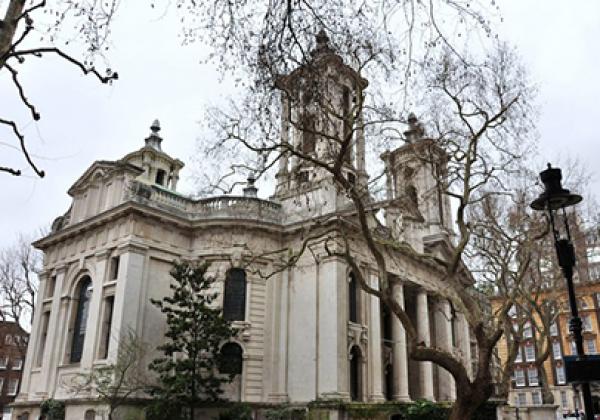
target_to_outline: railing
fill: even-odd
[[[136,181],[132,183],[130,190],[130,199],[151,206],[173,211],[192,220],[215,219],[231,219],[254,220],[278,223],[282,222],[282,213],[280,204],[254,197],[234,196],[219,196],[195,200],[155,186],[150,186]]]

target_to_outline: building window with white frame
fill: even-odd
[[[515,359],[515,363],[521,363],[523,361],[522,354],[522,347],[519,346],[517,350],[517,353]]]
[[[554,336],[558,336],[558,326],[556,321],[552,323],[550,327],[550,335],[554,337]]]
[[[5,344],[8,345],[13,345],[14,343],[13,336],[11,334],[7,334],[5,337]]]
[[[533,334],[531,322],[529,321],[528,321],[524,324],[524,328],[523,333],[524,338],[532,338]]]
[[[586,331],[592,331],[592,325],[591,316],[588,314],[582,316],[583,330]]]
[[[17,392],[19,381],[18,379],[10,379],[8,383],[7,394],[7,395],[11,396],[15,396],[17,393]]]
[[[0,370],[3,370],[7,368],[8,362],[8,357],[1,358],[0,356]]]
[[[597,352],[596,347],[596,343],[594,338],[590,339],[586,339],[585,342],[586,353],[589,354],[596,354]]]
[[[566,391],[560,391],[561,405],[563,409],[567,409],[568,407],[568,402],[567,395]]]
[[[517,406],[523,406],[527,404],[527,402],[526,393],[522,392],[518,393],[517,393],[515,397],[515,401]]]
[[[556,367],[556,371],[557,383],[560,385],[565,384],[566,382],[564,367],[562,366],[558,366]]]
[[[533,391],[532,394],[532,403],[535,405],[541,405],[542,403],[542,399],[541,392],[539,391]]]
[[[552,345],[553,356],[555,360],[558,360],[562,359],[562,355],[560,342],[558,341],[554,341],[553,340]]]
[[[0,378],[0,395],[2,395],[4,382],[4,378]]]
[[[576,342],[572,340],[570,342],[571,355],[577,355],[577,353]]]
[[[21,370],[23,365],[23,360],[20,358],[18,358],[13,360],[12,367],[13,370]]]
[[[521,387],[526,385],[525,378],[525,373],[523,369],[518,368],[514,370],[514,372],[515,382],[516,386]]]
[[[527,371],[529,386],[535,386],[539,385],[538,375],[538,371],[537,367],[529,367]]]
[[[527,362],[535,361],[535,348],[533,344],[534,343],[527,343],[525,346],[525,358]]]

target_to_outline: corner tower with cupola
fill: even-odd
[[[331,174],[312,159],[332,166],[339,160],[346,178],[351,182],[366,185],[364,134],[362,128],[362,111],[363,93],[368,83],[331,48],[327,34],[322,30],[316,35],[316,46],[310,53],[310,60],[289,74],[278,79],[277,86],[281,91],[281,143],[291,151],[285,154],[280,162],[274,199],[282,203],[284,207],[291,206],[298,211],[298,203],[303,202],[302,215],[310,217],[339,210],[344,204],[336,190]],[[309,199],[298,200],[298,196],[305,196]],[[319,201],[319,206],[311,205]]]

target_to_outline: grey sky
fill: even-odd
[[[120,79],[111,86],[102,85],[59,60],[31,60],[21,73],[29,95],[42,113],[42,121],[32,122],[14,93],[14,88],[4,74],[0,81],[0,107],[2,112],[25,125],[30,149],[39,157],[37,161],[48,174],[43,180],[28,176],[17,178],[0,173],[0,246],[10,244],[19,232],[29,233],[49,223],[68,208],[70,201],[66,191],[95,159],[116,159],[142,146],[153,118],[159,118],[163,127],[163,150],[189,164],[182,173],[183,189],[190,191],[189,168],[200,131],[198,123],[207,105],[221,101],[231,90],[218,82],[219,76],[210,65],[200,64],[202,45],[181,47],[178,35],[177,17],[172,13],[162,17],[160,12],[137,2],[123,1],[113,29],[113,47],[109,54],[111,67],[119,72]],[[503,0],[501,4],[504,21],[500,29],[500,35],[517,46],[534,80],[539,83],[542,112],[539,123],[540,139],[540,161],[558,161],[568,156],[579,159],[593,171],[600,156],[600,142],[598,133],[600,86],[598,71],[600,67],[600,1],[582,0],[578,2]],[[3,160],[24,168],[19,153],[4,145],[15,141],[3,128],[0,132],[0,152]],[[596,172],[590,193],[600,196],[600,181]]]

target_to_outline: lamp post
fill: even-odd
[[[532,210],[547,211],[550,220],[554,242],[559,264],[566,280],[571,314],[569,329],[573,336],[576,344],[578,360],[586,360],[583,344],[582,329],[582,322],[579,316],[573,282],[573,272],[576,260],[570,232],[568,219],[565,208],[572,206],[582,201],[582,197],[563,188],[561,184],[562,175],[560,168],[553,168],[548,163],[548,168],[540,173],[540,178],[544,185],[545,189],[541,195],[531,203]],[[581,385],[582,389],[586,419],[594,420],[593,405],[589,382],[583,381]],[[562,218],[563,230],[560,226],[559,218]]]

